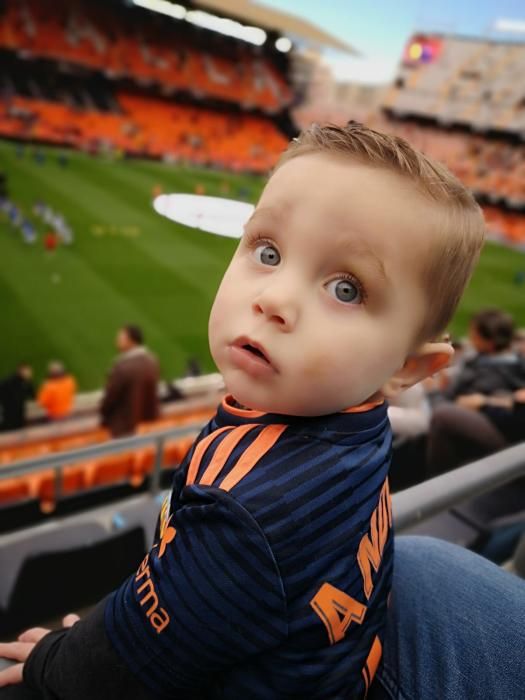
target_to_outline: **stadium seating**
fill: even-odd
[[[0,514],[0,530],[4,532],[0,552],[0,634],[4,637],[33,625],[49,622],[50,618],[98,601],[113,589],[138,566],[152,538],[162,497],[154,497],[149,494],[137,494],[132,498],[120,486],[120,500],[107,505],[85,499],[83,512],[70,513],[68,499],[60,503],[65,506],[52,521],[36,523],[33,527],[7,532]],[[35,595],[35,581],[38,581],[38,595]],[[17,516],[16,511],[11,509],[10,516]],[[117,487],[112,487],[113,493],[117,493]],[[25,504],[27,512],[30,504]]]
[[[517,134],[523,131],[525,123],[525,112],[521,87],[521,77],[525,68],[525,45],[521,42],[500,41],[431,34],[433,35],[416,35],[409,40],[398,78],[388,97],[386,106],[398,116],[415,115],[434,119],[443,124],[457,123],[467,125],[476,129],[495,129]]]
[[[84,110],[58,103],[18,96],[13,98],[0,109],[0,135],[67,145],[94,151],[111,149],[148,157],[166,157],[203,165],[212,165],[237,170],[264,172],[272,166],[288,141],[272,122],[264,117],[239,113],[234,115],[222,114],[205,108],[174,104],[162,99],[121,92],[117,97],[123,113],[112,113]]]
[[[130,452],[108,455],[59,468],[58,481],[56,470],[48,467],[33,473],[0,480],[0,532],[39,520],[42,516],[72,511],[95,505],[100,502],[133,494],[145,487],[153,470],[155,459],[155,450],[153,445]],[[106,429],[97,428],[80,434],[42,439],[38,441],[0,447],[0,467],[18,461],[51,454],[58,454],[90,445],[101,444],[110,439]],[[211,406],[190,408],[160,417],[157,421],[143,424],[138,427],[137,433],[143,435],[191,424],[199,425],[209,419],[215,410]],[[193,443],[195,433],[176,439],[167,440],[163,450],[161,483],[165,487],[170,483],[174,469],[178,466]]]
[[[15,478],[11,479],[0,480],[0,506],[3,504],[21,501],[30,497],[31,491],[30,482],[24,478]]]
[[[0,136],[70,146],[93,152],[123,152],[133,155],[176,160],[240,171],[265,172],[272,167],[287,141],[271,116],[283,113],[291,103],[292,93],[286,75],[285,58],[272,48],[259,49],[213,32],[198,30],[189,23],[160,20],[156,14],[125,3],[58,0],[48,5],[36,0],[5,0],[0,6],[0,89],[5,97],[0,106]]]
[[[497,140],[460,131],[447,131],[435,125],[425,125],[411,121],[389,120],[380,118],[375,121],[377,126],[407,139],[413,145],[434,158],[442,162],[478,195],[490,199],[493,203],[500,202],[511,208],[525,208],[525,147],[502,139]]]
[[[75,541],[70,548],[57,552],[35,551],[25,559],[18,572],[8,604],[0,613],[0,634],[5,635],[38,622],[44,622],[43,615],[48,618],[83,606],[101,598],[109,592],[134,570],[146,551],[144,532],[141,528],[136,527],[122,533],[117,533],[93,544],[87,537],[84,544]],[[38,581],[38,595],[35,595],[35,581]]]
[[[46,5],[36,0],[8,0],[0,29],[0,46],[14,50],[29,52],[34,56],[63,60],[100,70],[115,77],[131,77],[135,80],[155,82],[171,90],[184,90],[199,96],[206,96],[236,102],[248,107],[257,107],[270,111],[278,111],[289,104],[292,94],[284,79],[268,59],[257,55],[254,51],[217,37],[211,42],[201,38],[202,48],[198,44],[199,34],[189,25],[172,22],[159,22],[151,13],[112,4],[91,3],[86,1],[71,3],[66,0],[58,0]]]
[[[493,235],[522,248],[525,243],[525,146],[515,138],[525,130],[525,110],[521,80],[525,66],[525,45],[521,42],[498,41],[437,34],[416,34],[408,42],[397,79],[384,99],[383,107],[389,119],[377,118],[377,126],[407,138],[411,143],[432,157],[445,163],[475,194],[484,207],[489,229]],[[495,207],[517,212],[509,213]]]
[[[6,464],[13,462],[40,456],[53,452],[61,452],[76,449],[90,445],[99,443],[109,439],[109,434],[107,430],[103,428],[95,428],[86,432],[74,434],[66,436],[48,437],[34,441],[29,439],[21,443],[5,444],[0,447],[0,466]]]

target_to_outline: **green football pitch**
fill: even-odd
[[[42,379],[49,359],[60,359],[73,371],[84,391],[101,386],[114,356],[113,341],[117,327],[130,321],[143,327],[148,345],[158,354],[165,379],[181,375],[189,357],[197,357],[205,370],[214,370],[207,343],[207,319],[213,295],[237,242],[178,225],[156,214],[151,205],[153,189],[158,185],[166,192],[194,192],[197,185],[203,186],[206,194],[255,201],[264,183],[262,178],[214,172],[147,161],[114,160],[67,152],[67,166],[59,164],[59,149],[37,148],[45,162],[37,162],[34,148],[26,146],[21,153],[13,143],[0,141],[0,171],[7,173],[9,197],[37,227],[39,235],[35,245],[28,245],[0,212],[0,377],[11,371],[22,358],[33,364],[37,381]],[[494,304],[513,313],[520,324],[525,326],[525,286],[518,285],[525,272],[525,255],[490,243],[450,330],[459,335],[465,331],[469,315],[481,307]],[[39,199],[63,215],[74,231],[74,243],[51,254],[44,250],[42,238],[48,227],[33,214],[32,206]]]

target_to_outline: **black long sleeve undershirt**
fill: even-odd
[[[24,684],[26,688],[38,693],[43,700],[117,700],[131,698],[135,700],[150,700],[154,697],[130,671],[114,650],[105,632],[104,615],[105,601],[102,601],[82,620],[69,629],[54,631],[45,636],[35,647],[24,667]]]

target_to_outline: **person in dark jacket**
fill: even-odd
[[[462,369],[445,393],[447,401],[437,406],[431,420],[427,446],[427,466],[428,476],[433,476],[497,451],[520,439],[524,428],[521,412],[514,407],[514,395],[525,386],[525,358],[514,351],[512,347],[515,332],[513,319],[509,314],[497,309],[486,309],[476,314],[472,319],[469,330],[469,338],[477,354],[465,363]]]
[[[0,382],[0,431],[9,431],[19,429],[25,426],[26,422],[26,403],[29,399],[34,398],[35,393],[32,381],[33,372],[31,366],[26,363],[21,363],[15,372]]]
[[[132,434],[139,423],[155,420],[159,414],[158,384],[159,380],[159,367],[157,359],[145,346],[142,332],[139,327],[131,324],[123,327],[117,332],[116,345],[120,353],[109,374],[100,410],[102,425],[108,428],[114,437]]]

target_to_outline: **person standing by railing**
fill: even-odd
[[[42,385],[37,396],[37,402],[46,412],[49,420],[59,420],[68,416],[72,411],[77,385],[74,378],[71,374],[67,373],[63,364],[57,360],[49,363],[47,380]]]
[[[116,345],[120,355],[115,362],[109,374],[105,389],[105,393],[100,407],[101,423],[106,426],[114,437],[132,434],[139,423],[155,420],[159,414],[159,402],[157,392],[159,377],[159,366],[156,357],[145,347],[142,330],[137,325],[127,324],[119,330],[116,337]]]
[[[26,402],[30,399],[34,397],[34,386],[32,381],[33,373],[32,367],[27,363],[24,362],[19,364],[17,370],[0,382],[0,431],[8,431],[23,428],[26,422]]]

